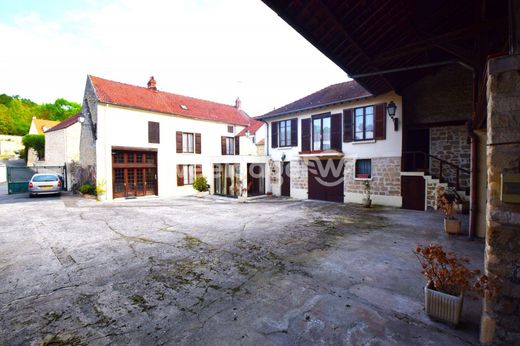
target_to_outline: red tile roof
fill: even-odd
[[[371,93],[366,90],[359,84],[355,80],[342,83],[340,83],[329,86],[303,98],[258,117],[263,119],[293,113],[300,111],[314,109],[326,106],[373,96]]]
[[[244,136],[246,135],[246,131],[249,130],[250,134],[253,135],[265,124],[263,122],[252,119],[251,120],[251,124],[243,129],[243,130],[239,132],[237,136]]]
[[[50,129],[46,131],[46,133],[63,129],[67,128],[78,122],[79,117],[80,113],[77,114],[72,116],[62,121],[61,122]]]
[[[246,126],[249,125],[252,119],[244,112],[232,106],[170,93],[108,80],[93,76],[89,76],[96,93],[97,97],[100,102],[151,111],[200,119],[227,123]]]

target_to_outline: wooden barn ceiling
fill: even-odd
[[[508,42],[508,0],[333,0],[291,0],[287,1],[261,0],[283,19],[341,68],[351,76],[370,73],[380,74],[355,79],[372,93],[378,94],[393,90],[399,91],[407,85],[421,78],[432,71],[433,67],[409,70],[396,73],[381,73],[388,70],[446,62],[455,60],[475,69],[476,75],[481,75],[488,56],[507,50]]]

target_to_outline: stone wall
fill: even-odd
[[[80,164],[83,166],[96,166],[96,153],[95,124],[97,124],[97,106],[98,104],[96,95],[89,77],[87,79],[82,109],[82,114],[85,120],[81,127],[80,146]]]
[[[394,196],[401,196],[401,182],[400,178],[401,164],[401,157],[387,157],[385,158],[371,158],[372,170],[372,178],[370,182],[371,192],[372,195]],[[365,191],[364,180],[355,180],[355,159],[347,158],[349,159],[344,159],[345,163],[344,176],[345,174],[345,185],[344,183],[345,192],[350,193],[356,193],[363,194]]]
[[[518,71],[520,67],[520,55],[496,58],[490,61],[487,89],[488,105],[488,118],[487,155],[488,177],[486,250],[485,265],[487,274],[496,275],[501,281],[501,289],[495,298],[486,297],[484,305],[484,313],[482,318],[481,341],[485,343],[516,345],[520,344],[520,203],[506,203],[501,200],[501,174],[520,174],[520,75]]]
[[[447,126],[445,127],[435,127],[430,129],[430,154],[445,160],[469,171],[471,163],[471,148],[468,140],[467,131],[464,126]],[[455,184],[456,180],[456,169],[448,165],[444,164],[442,174],[444,181]],[[440,165],[439,160],[431,159],[430,164],[430,173],[438,179],[440,176]],[[461,171],[459,180],[462,190],[470,186],[470,175]]]
[[[304,160],[294,160],[296,161],[291,161],[290,165],[291,181],[291,189],[308,189],[308,166]]]

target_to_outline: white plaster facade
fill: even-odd
[[[403,130],[402,117],[402,97],[393,92],[375,97],[370,97],[354,101],[341,103],[329,106],[291,113],[286,115],[265,119],[269,124],[266,145],[266,151],[275,169],[268,170],[267,181],[273,181],[270,191],[275,195],[281,195],[281,178],[270,179],[272,174],[280,175],[280,167],[283,155],[285,155],[285,161],[291,161],[291,171],[295,162],[307,160],[299,155],[302,150],[302,119],[310,118],[314,115],[330,112],[332,114],[343,113],[343,110],[385,103],[392,101],[397,105],[396,116],[399,120],[399,129],[395,132],[393,124],[386,114],[386,140],[373,140],[361,142],[342,142],[342,151],[346,160],[346,165],[355,163],[355,159],[394,158],[401,158],[402,152],[402,134]],[[271,128],[274,121],[279,121],[298,118],[298,145],[294,147],[272,148]],[[379,193],[372,191],[371,197],[374,204],[402,207],[402,197],[398,194]],[[345,190],[344,202],[361,203],[364,195],[360,192],[347,192],[347,186],[354,180],[363,180],[345,176]],[[303,199],[308,199],[308,188],[296,188],[291,182],[290,194],[292,198]]]
[[[62,166],[73,161],[78,162],[80,158],[80,147],[81,125],[78,121],[70,126],[62,129],[45,132],[45,163],[48,165],[57,165]]]

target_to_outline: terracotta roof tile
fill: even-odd
[[[253,135],[265,124],[263,122],[252,119],[251,120],[251,124],[243,129],[243,130],[239,132],[237,136],[244,136],[246,135],[246,131],[249,130],[250,134]]]
[[[170,93],[108,80],[93,76],[89,76],[96,93],[97,97],[100,102],[169,114],[239,125],[248,126],[252,119],[244,112],[233,106]]]
[[[67,128],[78,122],[79,115],[80,113],[77,114],[72,116],[68,118],[57,124],[57,125],[46,131],[45,130],[46,133],[63,129]]]
[[[292,113],[300,111],[314,109],[330,105],[373,96],[371,93],[366,90],[359,84],[355,80],[342,83],[340,83],[329,86],[303,98],[267,113],[257,118],[268,118]]]

